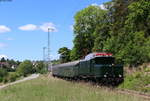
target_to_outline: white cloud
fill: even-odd
[[[59,59],[60,55],[58,54],[54,54],[56,55],[50,55],[51,60]]]
[[[4,25],[0,25],[0,33],[10,32],[12,30],[10,28]]]
[[[50,30],[49,31],[51,32],[57,32],[57,30],[54,24],[50,22],[46,23],[45,23],[39,27],[42,31],[47,32],[48,32],[48,30],[49,28]]]
[[[70,25],[70,29],[73,30],[74,30],[74,29],[73,25]]]
[[[6,38],[6,40],[10,41],[15,39],[8,37],[10,38]]]
[[[44,23],[41,25],[28,24],[23,26],[20,26],[19,29],[24,31],[28,31],[41,30],[45,32],[48,32],[48,28],[49,29],[51,29],[49,31],[52,32],[57,32],[57,30],[54,24],[50,22],[46,22],[48,23]]]
[[[35,25],[33,24],[26,24],[28,25],[20,26],[19,29],[25,31],[30,31],[37,30],[39,28]]]
[[[94,3],[90,5],[94,6],[98,6],[98,4]]]
[[[99,4],[94,3],[90,5],[95,6],[99,6],[101,9],[106,10],[108,10],[104,7],[106,6],[103,4],[97,5]]]
[[[1,54],[0,55],[0,59],[3,58],[7,59],[9,57],[7,55]]]
[[[102,4],[98,6],[100,7],[100,8],[104,10],[106,10],[105,6],[106,5]]]
[[[7,44],[2,43],[0,43],[0,49],[1,49],[7,46],[5,45]]]

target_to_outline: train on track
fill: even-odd
[[[84,79],[95,80],[99,82],[107,82],[111,83],[112,82],[119,83],[123,82],[124,77],[123,72],[123,65],[121,65],[115,64],[115,59],[111,53],[106,53],[94,52],[96,53],[91,53],[86,56],[83,60],[80,60],[72,62],[65,63],[52,66],[52,75],[56,77],[64,78],[75,79]]]

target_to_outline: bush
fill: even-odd
[[[0,76],[0,82],[4,81],[3,80],[2,76],[1,78]]]
[[[8,81],[12,82],[17,80],[16,79],[20,76],[15,72],[10,74],[9,73],[8,79],[7,77]]]
[[[45,64],[43,63],[45,62],[39,61],[37,62],[36,63],[36,64],[34,68],[36,72],[37,73],[41,73],[42,74],[47,73],[47,65]]]
[[[31,62],[32,61],[26,60],[20,64],[17,69],[17,73],[21,76],[27,76],[27,74],[31,74],[33,71],[33,66]]]
[[[7,83],[8,81],[7,77],[4,77],[3,80],[4,83]]]
[[[118,87],[122,88],[135,90],[144,92],[149,93],[150,93],[150,87],[148,86],[150,83],[150,77],[149,73],[146,72],[149,71],[149,68],[145,68],[143,73],[143,71],[138,71],[129,75],[126,75],[124,82],[125,83],[123,83]]]
[[[150,68],[147,67],[147,69],[146,67],[144,71],[146,72],[150,72]]]
[[[39,72],[39,73],[44,74],[48,73],[46,72],[48,71],[44,68],[45,69],[41,69]]]
[[[5,69],[0,68],[0,81],[1,83],[4,79],[4,76],[5,78],[8,74],[8,73]]]

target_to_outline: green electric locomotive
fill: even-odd
[[[55,76],[65,78],[80,79],[78,78],[94,79],[101,81],[102,80],[109,80],[118,82],[122,82],[123,80],[123,65],[116,65],[115,63],[115,59],[112,55],[111,53],[91,53],[85,57],[85,59],[77,61],[65,63],[64,64],[60,64],[52,66],[52,75]]]

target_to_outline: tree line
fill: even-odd
[[[123,63],[130,66],[130,67],[139,65],[143,63],[148,62],[150,61],[150,4],[149,0],[113,0],[104,4],[105,8],[106,9],[101,9],[101,7],[97,5],[91,5],[77,12],[74,17],[75,24],[74,25],[74,37],[75,35],[73,42],[74,45],[72,49],[68,49],[67,47],[63,47],[59,49],[58,53],[62,54],[61,55],[61,62],[65,62],[72,61],[84,58],[86,55],[92,52],[108,52],[113,53],[114,57],[115,56],[118,63]]]
[[[25,77],[31,74],[36,73],[40,73],[42,74],[47,72],[48,71],[47,69],[47,65],[43,63],[45,62],[41,61],[36,61],[24,60],[23,62],[17,61],[16,61],[12,59],[8,60],[10,59],[1,58],[0,61],[0,83],[3,82],[5,83],[15,81],[17,79],[22,78],[20,77]]]

